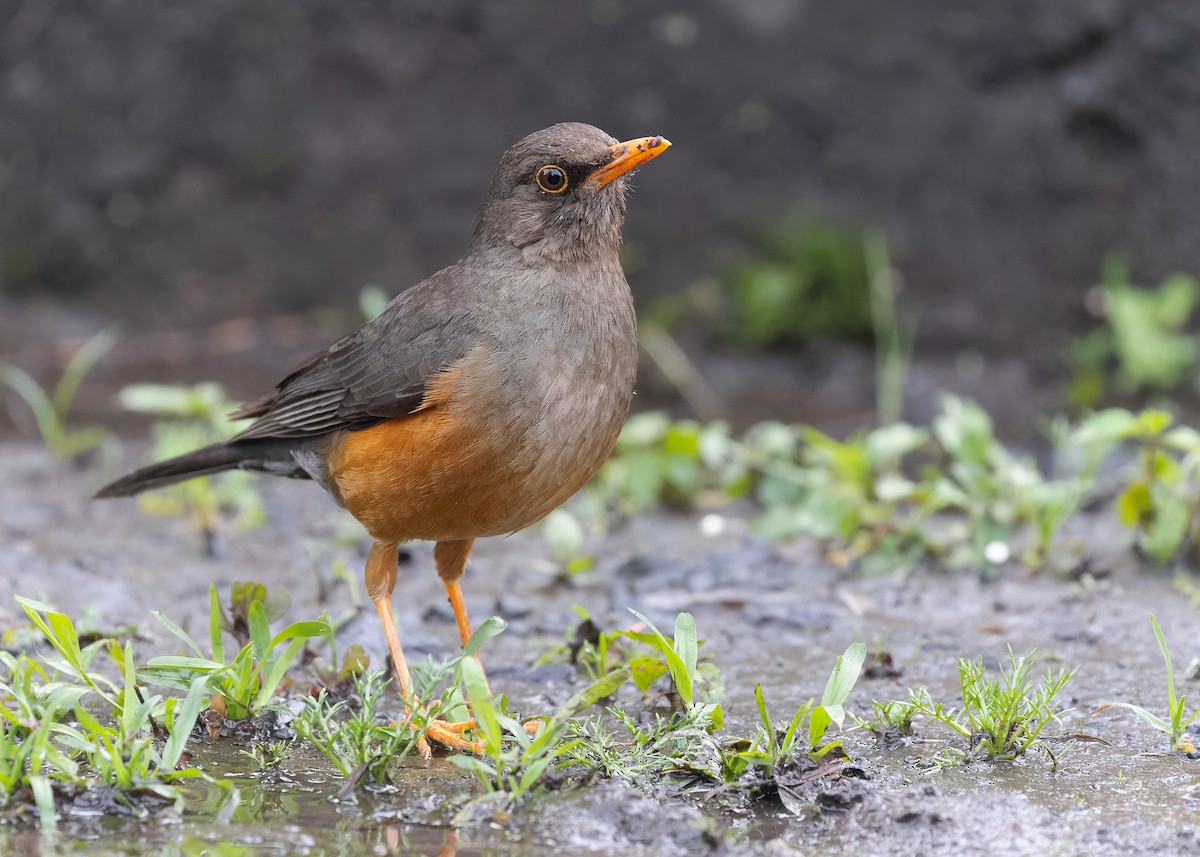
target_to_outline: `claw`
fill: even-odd
[[[486,754],[482,743],[464,738],[461,732],[474,727],[474,720],[457,723],[449,723],[445,721],[435,720],[427,724],[425,734],[435,742],[451,749],[467,752],[480,756]]]

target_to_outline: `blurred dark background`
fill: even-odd
[[[590,121],[620,138],[662,132],[677,145],[640,175],[626,227],[628,272],[644,317],[660,318],[728,408],[737,412],[853,419],[872,404],[869,334],[849,323],[842,344],[745,337],[720,330],[731,281],[779,234],[779,223],[881,232],[898,274],[900,314],[916,335],[911,396],[955,383],[1042,410],[1057,401],[1066,347],[1092,324],[1084,303],[1108,253],[1124,252],[1135,274],[1150,283],[1175,270],[1200,270],[1200,5],[1191,0],[990,0],[970,5],[936,0],[708,0],[676,4],[594,0],[577,4],[459,0],[428,2],[67,2],[2,0],[0,17],[0,357],[50,378],[70,343],[116,319],[125,339],[96,372],[103,390],[127,380],[224,378],[236,396],[254,395],[290,362],[356,322],[358,295],[370,283],[391,294],[458,258],[499,153],[523,134],[560,120]],[[761,380],[755,405],[739,405],[748,376]]]

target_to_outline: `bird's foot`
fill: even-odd
[[[473,718],[465,721],[455,722],[450,722],[442,720],[431,720],[426,725],[424,736],[438,744],[451,749],[471,753],[478,756],[485,755],[485,749],[483,743],[463,737],[465,732],[472,730],[476,727],[476,722]],[[423,754],[425,758],[429,758],[428,746]]]
[[[472,718],[462,721],[452,722],[434,718],[421,707],[418,717],[409,719],[406,726],[417,734],[416,741],[416,749],[421,758],[428,760],[432,757],[431,741],[440,746],[480,756],[485,754],[483,743],[466,738],[464,734],[476,728],[476,720]],[[392,726],[402,726],[395,722]]]

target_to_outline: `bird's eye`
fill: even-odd
[[[548,165],[540,168],[536,174],[536,182],[543,191],[553,194],[559,194],[566,190],[568,183],[567,175],[561,167],[554,165]]]

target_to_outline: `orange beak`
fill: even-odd
[[[613,160],[592,172],[587,178],[587,182],[594,182],[601,188],[622,175],[653,159],[670,147],[671,143],[661,136],[634,138],[611,147]]]

